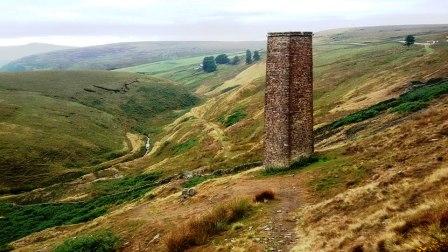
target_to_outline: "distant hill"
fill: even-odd
[[[261,49],[265,47],[265,42],[259,41],[235,42],[199,41],[167,42],[140,42],[120,43],[71,49],[61,51],[45,53],[26,57],[16,60],[2,67],[0,71],[16,72],[48,69],[59,70],[80,70],[85,69],[108,70],[155,62],[170,59],[176,59],[182,57],[188,57],[209,54],[239,52],[248,49]]]
[[[40,43],[30,43],[30,44],[15,46],[0,46],[0,67],[14,60],[31,55],[45,53],[53,51],[68,49],[73,48],[73,47],[64,46]]]

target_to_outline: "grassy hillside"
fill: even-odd
[[[33,251],[43,248],[52,249],[100,230],[108,230],[123,241],[122,250],[166,251],[174,241],[186,241],[182,245],[197,251],[231,250],[252,251],[415,251],[441,251],[447,247],[446,200],[448,193],[447,180],[448,108],[448,63],[448,46],[445,42],[435,46],[417,45],[407,48],[396,41],[404,33],[416,33],[418,42],[433,38],[443,38],[448,29],[423,27],[393,27],[360,28],[317,34],[314,47],[315,83],[316,157],[281,171],[264,171],[259,165],[263,155],[264,113],[264,61],[244,68],[239,73],[217,76],[192,89],[204,95],[204,102],[184,113],[172,114],[175,121],[159,129],[154,147],[146,156],[113,167],[125,171],[143,171],[147,174],[124,176],[90,174],[85,178],[58,186],[60,192],[52,186],[17,198],[2,199],[7,202],[18,198],[23,205],[0,203],[0,222],[13,224],[1,242],[5,244],[15,239],[11,244],[16,249]],[[120,90],[123,85],[109,84],[115,91],[90,86],[75,97],[78,102],[106,111],[117,111],[135,120],[133,125],[143,125],[131,110],[120,110],[106,98],[104,107],[89,101],[112,92],[116,100],[123,104],[118,96],[129,93]],[[232,216],[235,198],[257,199],[261,195],[273,195],[273,199],[257,200],[248,212],[239,212],[239,217],[221,224],[212,214],[226,219]],[[168,63],[147,66],[154,74],[175,73],[178,69],[188,69],[191,61],[185,60],[171,68]],[[130,85],[142,85],[151,76],[116,72],[115,76],[136,76],[139,81]],[[25,224],[27,217],[37,224],[40,217],[46,219],[32,234]],[[195,186],[196,193],[192,196],[181,196],[182,188]],[[31,204],[34,196],[40,200],[48,198],[51,204]],[[194,80],[198,77],[189,72],[183,78]],[[161,177],[160,183],[155,184],[153,174]],[[333,41],[334,34],[340,34],[338,41]],[[48,212],[63,213],[61,218]],[[77,224],[54,227],[69,223]]]
[[[187,168],[211,171],[236,166],[261,160],[263,151],[263,123],[264,85],[265,81],[264,70],[264,63],[259,63],[247,69],[234,78],[226,81],[208,94],[213,97],[204,104],[195,108],[170,125],[149,156],[145,157],[148,170],[181,171]],[[359,110],[398,96],[408,88],[412,81],[425,81],[435,78],[448,76],[448,65],[445,59],[448,57],[448,44],[442,44],[431,47],[432,53],[420,44],[408,48],[388,38],[366,44],[352,44],[328,43],[317,40],[314,47],[315,82],[314,87],[314,110],[316,127],[320,127]],[[177,147],[186,145],[190,147],[179,153],[175,151]],[[445,34],[437,33],[430,36],[442,38]],[[368,36],[373,36],[374,31]]]
[[[105,112],[73,102],[47,97],[35,92],[15,91],[0,89],[0,127],[1,131],[0,138],[1,148],[0,171],[2,175],[0,182],[1,192],[29,190],[38,186],[47,185],[79,176],[82,172],[82,167],[94,165],[119,155],[126,151],[124,143],[124,129],[118,122],[117,118]]]
[[[11,71],[48,70],[52,69],[67,70],[94,69],[99,70],[120,68],[171,59],[226,52],[239,52],[248,49],[260,49],[264,48],[265,42],[217,42],[211,41],[203,42],[199,41],[185,42],[165,42],[143,42],[121,43],[80,48],[66,50],[35,55],[16,60],[2,67],[1,71]]]
[[[90,170],[86,168],[119,156],[129,151],[125,141],[125,132],[130,131],[151,134],[158,131],[160,126],[178,115],[179,111],[195,104],[198,100],[194,95],[168,81],[136,74],[88,71],[50,72],[10,73],[0,74],[0,89],[1,93],[0,108],[1,112],[0,123],[2,129],[0,154],[4,157],[0,163],[2,175],[1,186],[2,191],[13,191],[28,190],[36,187],[53,183],[59,180],[70,180]]]

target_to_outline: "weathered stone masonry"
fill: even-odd
[[[268,33],[266,92],[265,97],[265,158],[264,162],[265,166],[283,167],[289,165],[296,160],[301,158],[308,157],[313,153],[314,149],[313,126],[313,83],[312,36],[312,32],[289,32],[285,33]]]

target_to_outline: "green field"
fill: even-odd
[[[209,74],[200,69],[199,67],[203,59],[206,55],[195,57],[184,58],[173,60],[168,60],[125,68],[115,70],[117,71],[121,71],[137,73],[142,73],[171,80],[183,85],[190,90],[195,91],[198,93],[202,94],[213,89],[220,85],[225,81],[234,77],[239,73],[248,67],[248,65],[244,64],[244,53],[237,53],[235,54],[229,53],[229,59],[236,55],[240,57],[242,62],[238,65],[218,65],[218,70]]]

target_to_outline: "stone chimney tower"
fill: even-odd
[[[287,32],[283,33],[268,33],[267,56],[267,63],[265,103],[265,156],[264,163],[266,167],[284,167],[288,166],[299,159],[308,157],[313,154],[314,148],[313,123],[313,69],[312,46],[312,32]]]

